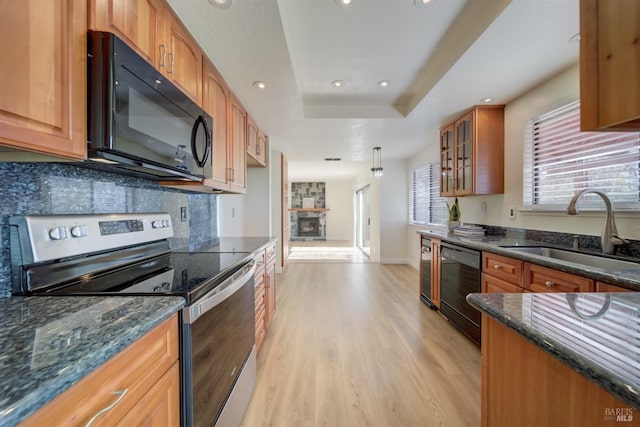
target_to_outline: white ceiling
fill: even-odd
[[[336,0],[236,0],[228,10],[215,7],[207,0],[169,0],[170,4],[214,63],[257,124],[270,138],[271,147],[286,154],[291,181],[346,179],[371,166],[372,147],[381,146],[383,163],[389,159],[406,159],[436,142],[440,125],[486,97],[492,97],[497,105],[506,103],[577,61],[580,47],[568,40],[579,31],[578,12],[579,0],[433,0],[424,7],[416,7],[413,0],[356,0],[348,7],[337,6]],[[252,85],[258,79],[268,86],[259,91]],[[339,89],[330,85],[333,80],[342,80],[346,84]],[[325,157],[341,157],[341,162],[324,162]],[[376,84],[382,80],[389,80],[389,86],[383,89]]]

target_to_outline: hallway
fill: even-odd
[[[365,263],[370,262],[369,257],[358,248],[348,241],[289,241],[289,256],[286,262],[336,262],[359,263]]]
[[[383,265],[375,263],[327,262],[292,262],[283,274],[277,276],[277,311],[258,357],[258,375],[256,387],[242,424],[247,427],[274,426],[480,426],[480,350],[440,316],[419,301],[417,288],[418,272],[408,265]]]

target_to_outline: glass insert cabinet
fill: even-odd
[[[483,105],[474,107],[443,126],[440,130],[441,197],[489,194],[500,194],[504,192],[504,105]]]

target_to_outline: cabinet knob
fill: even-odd
[[[502,268],[502,266],[497,264],[495,266],[494,264],[494,269],[499,270],[503,269]]]
[[[545,284],[548,287],[552,287],[556,284],[554,282],[550,281],[546,281]]]

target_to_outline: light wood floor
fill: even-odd
[[[368,255],[364,254],[361,250],[348,241],[289,241],[289,252],[288,263],[311,262],[370,262]]]
[[[277,276],[277,313],[271,324],[258,358],[257,384],[242,425],[247,427],[268,426],[480,426],[480,351],[438,314],[421,303],[418,298],[418,272],[407,265],[383,265],[374,263],[294,263],[288,265],[284,274]]]

